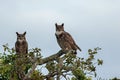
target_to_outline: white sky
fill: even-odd
[[[55,34],[54,36],[55,30],[55,25],[56,21],[59,24],[64,23],[65,25],[65,30],[71,34],[75,40],[77,44],[81,47],[82,51],[82,53],[78,52],[78,56],[86,56],[87,52],[87,51],[90,47],[92,49],[96,47],[100,47],[103,49],[99,53],[96,57],[101,58],[105,61],[104,62],[103,66],[99,67],[97,72],[99,76],[106,79],[110,78],[115,77],[115,76],[120,78],[120,57],[119,59],[120,53],[120,49],[119,51],[120,45],[120,36],[119,38],[120,30],[120,0],[58,0],[7,0],[0,0],[0,38],[1,36],[0,43],[0,52],[2,52],[2,45],[6,43],[9,43],[10,47],[14,47],[14,44],[16,40],[16,36],[15,32],[19,32],[22,33],[27,30],[27,34],[26,36],[29,44],[29,48],[31,48],[38,47],[42,49],[42,55],[45,57],[53,54],[60,50],[60,49],[56,41]]]

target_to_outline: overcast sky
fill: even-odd
[[[2,45],[6,43],[8,43],[11,48],[15,46],[14,45],[16,40],[16,32],[22,33],[25,31],[27,32],[26,37],[29,44],[29,48],[33,48],[37,47],[42,49],[42,55],[45,57],[53,54],[60,50],[59,46],[58,45],[54,34],[55,32],[55,23],[61,24],[64,23],[65,30],[71,34],[75,40],[82,50],[82,52],[78,52],[78,56],[85,56],[87,55],[87,51],[88,49],[92,49],[96,47],[101,47],[102,49],[96,57],[104,60],[104,64],[98,68],[97,69],[98,77],[101,77],[106,79],[115,77],[115,76],[120,78],[120,26],[120,0],[0,0],[0,52],[4,51],[3,50]]]

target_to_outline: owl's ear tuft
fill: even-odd
[[[26,31],[22,34],[25,35],[26,35]]]
[[[18,34],[20,33],[16,32],[17,35],[20,35]]]
[[[57,23],[55,23],[55,26],[57,26]]]
[[[62,23],[62,26],[64,26],[64,23]]]

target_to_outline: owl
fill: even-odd
[[[64,23],[60,25],[59,26],[56,22],[55,27],[56,25],[56,32],[55,33],[57,41],[59,45],[63,51],[70,50],[74,50],[76,55],[77,53],[77,51],[76,53],[77,49],[81,51],[81,50],[78,45],[77,45],[72,37],[69,33],[64,30]]]
[[[17,54],[27,54],[28,52],[28,43],[27,43],[25,35],[26,35],[26,32],[22,33],[24,34],[18,34],[20,33],[16,32],[17,36],[17,40],[15,44],[16,55]]]

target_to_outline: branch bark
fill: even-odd
[[[46,63],[50,61],[57,60],[58,58],[59,57],[66,53],[65,51],[60,50],[59,52],[48,57],[44,58],[41,60],[40,59],[39,65],[45,64]]]

